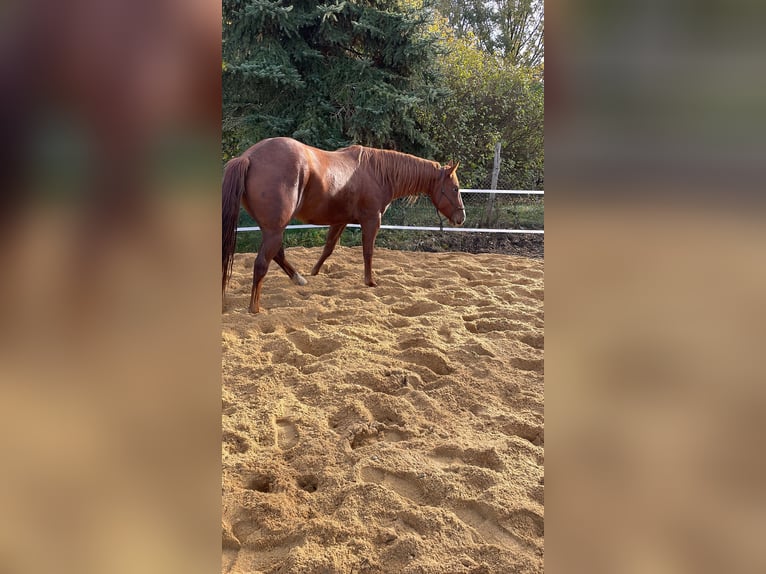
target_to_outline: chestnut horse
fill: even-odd
[[[376,286],[372,272],[372,258],[374,242],[380,226],[382,216],[393,199],[426,193],[437,209],[455,225],[461,225],[466,217],[456,174],[457,164],[443,167],[438,163],[399,152],[370,148],[356,145],[330,152],[311,147],[289,138],[280,137],[263,140],[226,164],[222,186],[222,294],[225,290],[232,268],[240,203],[261,227],[262,243],[255,260],[249,311],[258,314],[261,284],[273,258],[295,284],[304,286],[307,282],[286,260],[282,241],[285,228],[293,217],[307,223],[330,226],[323,252],[310,273],[316,275],[324,262],[331,254],[346,225],[350,223],[360,224],[362,232],[365,284],[372,287]]]

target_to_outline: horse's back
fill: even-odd
[[[373,189],[372,182],[360,177],[357,169],[360,149],[356,146],[335,151],[325,151],[285,137],[264,139],[247,150],[243,155],[249,157],[251,169],[248,175],[248,191],[244,203],[247,210],[263,227],[266,220],[285,224],[293,216],[307,223],[326,224],[356,221],[359,189]]]

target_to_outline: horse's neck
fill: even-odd
[[[411,196],[416,196],[429,193],[440,174],[434,162],[404,154],[396,154],[395,161],[390,163],[396,164],[387,170],[388,180],[392,193],[392,199]]]

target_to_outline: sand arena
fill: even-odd
[[[544,261],[501,254],[419,253],[376,249],[373,264],[379,287],[364,287],[361,248],[338,247],[316,278],[308,275],[322,248],[291,248],[286,257],[310,281],[297,288],[274,263],[264,281],[260,316],[247,313],[255,254],[237,254],[223,307],[223,572],[273,573],[342,572],[442,573],[539,572],[543,571],[544,505],[544,408],[543,391]]]

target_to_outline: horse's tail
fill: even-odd
[[[243,155],[229,161],[225,166],[222,187],[222,293],[224,292],[231,273],[236,243],[237,227],[241,201],[245,188],[246,177],[250,163],[249,159]]]

